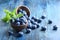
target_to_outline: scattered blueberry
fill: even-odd
[[[45,19],[45,16],[41,16],[41,19]]]
[[[35,24],[33,20],[31,20],[29,21],[33,24]]]
[[[29,29],[31,29],[31,26],[29,25],[26,27]]]
[[[36,22],[39,20],[35,19],[33,20]]]
[[[34,19],[35,23],[38,19],[37,18],[33,17],[30,19]]]
[[[39,28],[40,27],[37,23],[37,28]]]
[[[41,31],[46,31],[46,28],[45,27],[41,27]]]
[[[50,20],[48,20],[48,24],[52,24],[52,21]]]
[[[43,21],[39,20],[36,22],[40,23]]]
[[[18,37],[22,37],[24,35],[20,33],[18,33],[13,36]]]
[[[12,36],[12,33],[10,32],[8,32],[10,37],[11,34]]]
[[[27,34],[31,32],[31,29],[26,29],[26,32],[25,33]]]
[[[36,26],[34,25],[33,24],[31,28],[32,30],[36,29]]]
[[[53,30],[57,30],[57,26],[55,24],[53,27]]]
[[[35,19],[35,17],[30,18],[33,19]]]

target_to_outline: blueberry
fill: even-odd
[[[18,20],[23,21],[23,19],[21,18]]]
[[[31,29],[26,29],[26,32],[25,33],[27,34],[31,32]]]
[[[24,14],[24,16],[25,16],[27,20],[29,20],[29,16],[28,18],[27,14]]]
[[[23,14],[26,19],[29,20],[29,18],[25,11],[23,11]]]
[[[20,19],[19,21],[21,24],[22,26],[23,22],[23,19]]]
[[[53,27],[53,30],[57,30],[57,26],[55,24]]]
[[[18,34],[17,37],[22,37],[23,35],[22,34]]]
[[[31,29],[32,25],[32,24],[29,19],[27,28],[30,29]]]
[[[26,20],[27,20],[25,16],[22,16],[24,17],[20,18],[21,21],[26,22]]]
[[[35,25],[37,24],[33,21],[31,20],[30,20],[31,23]]]
[[[36,21],[39,23],[41,23],[41,20]]]
[[[23,32],[19,32],[20,36],[23,36],[24,33]]]
[[[23,14],[26,14],[27,15],[26,11],[24,10],[23,9]]]
[[[40,27],[37,23],[37,28],[39,28]]]
[[[46,31],[46,28],[45,27],[41,27],[41,31]]]
[[[20,26],[20,22],[15,23],[18,25],[16,26]]]
[[[30,19],[34,19],[35,23],[38,19],[37,18],[33,17]]]
[[[35,22],[39,21],[37,20],[39,19],[34,19]]]
[[[26,20],[22,19],[20,19],[21,21],[19,22],[23,22],[21,23],[26,24]]]
[[[41,19],[45,19],[45,16],[41,16]]]
[[[9,36],[13,34],[12,33],[11,31],[7,33],[9,33]]]
[[[31,26],[29,25],[26,27],[29,29],[31,29]]]
[[[21,20],[20,25],[23,25],[23,22]]]
[[[23,22],[23,25],[27,24]]]
[[[35,23],[31,20],[29,21],[33,24]]]
[[[12,23],[16,21],[13,19],[10,20],[11,24]]]
[[[21,33],[17,33],[13,35],[16,37],[22,37],[24,35]]]
[[[23,13],[23,11],[24,10],[20,9],[19,12]]]
[[[19,22],[21,20],[18,18],[14,20],[16,21],[14,22]]]
[[[33,16],[31,19],[35,19]]]
[[[31,28],[32,30],[36,29],[36,26],[34,25],[33,24]]]
[[[48,20],[48,24],[52,24],[52,21],[50,20]]]
[[[9,36],[12,35],[16,37],[20,37],[24,34],[14,31],[16,30],[9,30],[8,34],[9,32]]]

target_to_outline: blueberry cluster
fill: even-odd
[[[18,26],[18,28],[21,24],[22,25],[26,24],[26,20],[25,22],[26,18],[24,16],[19,18],[13,19],[11,19],[10,22],[13,23],[13,24]]]
[[[22,12],[24,16],[20,17],[21,18],[11,19],[10,22],[18,26],[18,28],[21,24],[22,25],[26,24],[26,19],[28,21],[28,25],[26,29],[24,31],[26,32],[21,31],[23,32],[16,33],[18,32],[12,32],[14,33],[9,32],[9,34],[11,34],[17,37],[21,37],[23,34],[23,33],[27,34],[31,32],[31,30],[33,30],[40,27],[40,25],[39,24],[43,21],[41,20],[42,19],[45,19],[45,16],[41,16],[41,17],[42,18],[40,19],[38,19],[34,17],[33,17],[30,19],[24,11],[20,10],[21,14]],[[46,31],[46,28],[45,27],[41,27],[40,31]],[[55,24],[53,27],[53,30],[57,30],[57,26]],[[52,24],[52,21],[50,20],[49,19],[47,24],[50,24],[48,25]]]
[[[36,22],[39,23],[43,22],[41,20],[34,17],[30,18],[32,19]]]
[[[34,17],[30,18],[32,19],[29,18],[28,23],[27,29],[28,29],[26,33],[26,34],[29,33],[31,32],[29,31],[36,29],[40,27],[41,26],[37,23],[41,23],[41,20],[37,19]],[[35,18],[37,21],[35,23]]]

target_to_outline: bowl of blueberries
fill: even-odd
[[[24,6],[19,6],[16,11],[16,14],[21,13],[19,12],[23,13],[23,16],[15,19],[11,19],[11,27],[17,32],[23,31],[22,30],[27,28],[28,24],[28,19],[30,15],[30,12],[28,8]]]

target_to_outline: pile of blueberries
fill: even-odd
[[[22,17],[14,19],[11,19],[10,22],[13,23],[13,24],[18,26],[19,27],[21,25],[26,24],[25,20],[27,19],[23,16]]]
[[[16,19],[11,19],[10,22],[18,26],[18,28],[21,24],[22,25],[26,24],[26,19],[28,21],[28,25],[26,29],[24,31],[26,32],[20,32],[18,33],[10,31],[9,34],[12,35],[17,36],[15,37],[20,37],[24,34],[23,33],[27,34],[31,32],[31,30],[33,30],[39,28],[41,26],[39,24],[43,21],[34,17],[31,17],[31,20],[24,11],[19,11],[22,13],[23,13],[24,16],[21,17]],[[41,27],[40,31],[41,31],[45,32],[46,30],[46,28],[45,27]],[[57,26],[55,25],[54,25],[52,30],[57,30]],[[52,21],[50,20],[49,19],[47,24],[52,24]],[[41,16],[41,19],[45,19],[46,17],[45,16]]]

